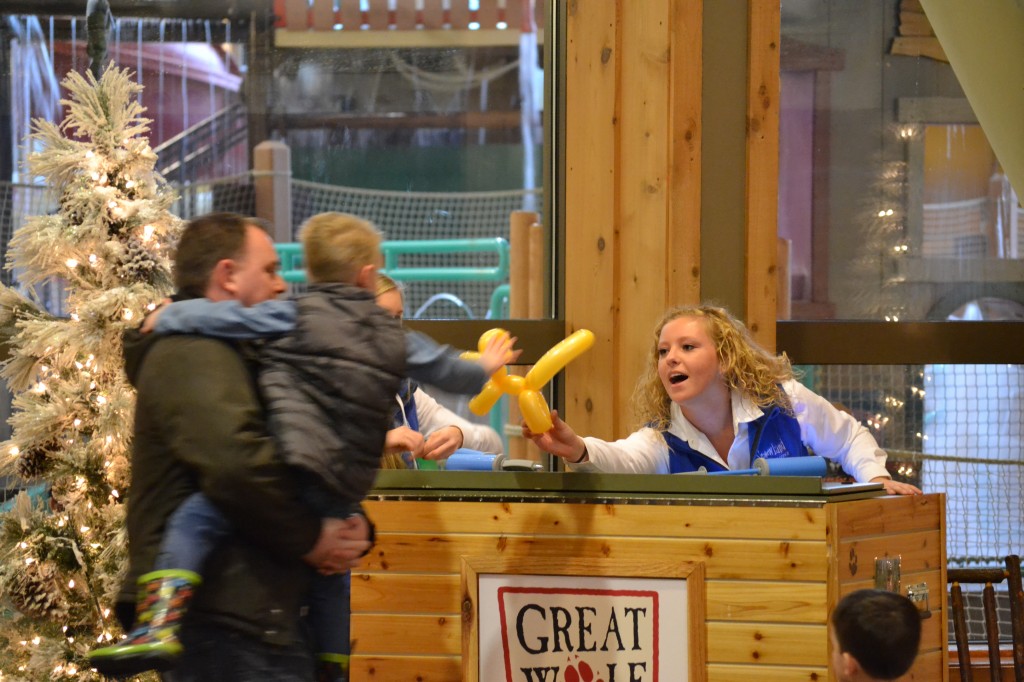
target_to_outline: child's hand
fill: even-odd
[[[142,333],[150,333],[154,331],[159,317],[165,306],[171,302],[171,299],[163,299],[157,307],[144,318],[143,323],[139,330]]]
[[[513,349],[517,338],[504,333],[498,333],[492,335],[488,340],[486,346],[477,361],[484,369],[488,376],[492,375],[505,365],[514,362],[521,354],[521,350]]]
[[[402,426],[389,430],[386,435],[384,450],[387,453],[399,453],[408,451],[416,457],[422,457],[424,438],[420,433],[405,426]]]
[[[463,445],[464,435],[459,426],[451,425],[437,430],[430,434],[424,443],[423,458],[429,460],[445,459]]]

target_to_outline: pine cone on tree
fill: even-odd
[[[59,622],[65,620],[69,614],[68,608],[57,583],[56,571],[48,565],[30,564],[20,573],[10,576],[6,584],[6,595],[18,611],[25,615]]]
[[[124,256],[117,268],[117,273],[119,277],[127,279],[148,281],[152,279],[152,274],[159,266],[143,243],[136,238],[132,237],[126,241]]]
[[[42,477],[52,469],[53,462],[49,455],[56,449],[45,445],[23,450],[19,455],[16,466],[17,475],[21,478],[26,480],[30,480]]]

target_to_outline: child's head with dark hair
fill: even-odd
[[[832,664],[838,680],[842,682],[857,680],[894,680],[905,674],[913,664],[919,648],[921,632],[921,617],[914,604],[906,597],[896,593],[879,590],[864,589],[845,595],[831,614]]]

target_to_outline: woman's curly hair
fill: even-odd
[[[791,403],[779,383],[794,378],[794,372],[786,354],[774,355],[758,345],[743,324],[723,308],[708,305],[675,307],[667,311],[654,329],[653,343],[647,359],[646,367],[639,380],[633,395],[634,412],[640,426],[650,426],[658,430],[667,429],[671,419],[671,402],[658,373],[658,347],[662,330],[669,323],[679,318],[690,317],[703,319],[709,336],[714,345],[721,373],[728,388],[740,391],[763,409],[776,405],[791,413]]]

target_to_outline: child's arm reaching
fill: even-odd
[[[421,333],[408,331],[406,335],[407,358],[406,371],[409,377],[419,382],[432,385],[449,392],[469,395],[479,392],[490,376],[508,362],[512,362],[519,357],[521,350],[512,350],[516,339],[505,334],[496,334],[489,341],[483,353],[475,360],[465,360],[449,347],[440,345]]]
[[[202,298],[171,303],[156,310],[149,317],[157,316],[151,331],[169,334],[197,334],[228,339],[247,339],[280,335],[291,331],[295,328],[296,308],[294,301],[275,299],[247,307],[236,301],[216,302]]]

